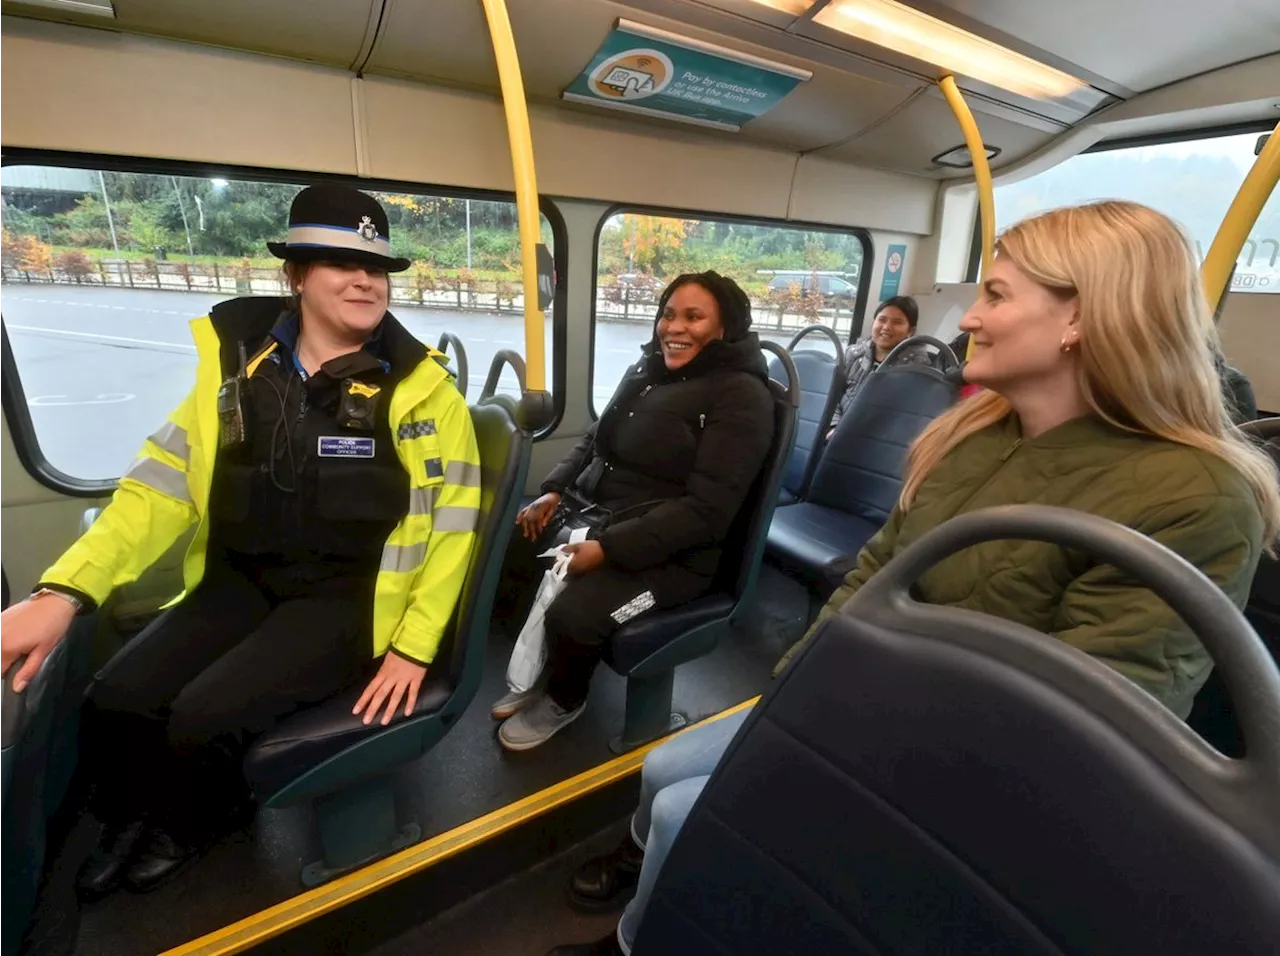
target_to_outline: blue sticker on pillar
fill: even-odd
[[[879,299],[882,302],[889,298],[898,295],[905,262],[905,257],[907,248],[905,244],[895,244],[888,247]]]
[[[324,458],[346,458],[369,459],[373,458],[375,454],[375,439],[366,437],[319,437],[318,442],[318,456]]]
[[[442,478],[444,474],[444,470],[441,458],[431,458],[425,460],[426,475],[428,479],[438,478]]]

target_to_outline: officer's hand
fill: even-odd
[[[15,692],[21,692],[38,672],[44,660],[64,637],[75,616],[75,610],[69,603],[54,595],[45,594],[25,600],[4,610],[0,615],[0,675],[6,674],[17,659],[26,654],[26,660],[16,674],[13,685]]]
[[[573,556],[568,568],[569,572],[575,574],[585,574],[601,567],[605,562],[605,552],[599,541],[593,540],[588,540],[577,544],[564,545],[564,550]]]
[[[518,513],[516,520],[517,524],[521,527],[524,537],[530,540],[536,540],[542,533],[553,516],[560,503],[562,496],[554,491],[544,494]]]
[[[385,656],[378,672],[360,697],[352,712],[357,716],[364,712],[363,724],[371,724],[385,700],[387,706],[381,721],[383,727],[390,723],[402,699],[406,701],[404,716],[411,716],[416,705],[422,682],[428,669],[389,652]]]

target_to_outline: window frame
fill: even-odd
[[[865,321],[872,271],[869,267],[874,258],[874,242],[870,230],[857,226],[841,226],[804,220],[781,219],[634,203],[618,202],[608,206],[599,218],[593,234],[591,290],[591,316],[588,346],[590,357],[587,380],[587,407],[592,422],[599,419],[599,411],[595,408],[594,387],[596,364],[596,342],[600,241],[604,226],[610,218],[619,214],[633,214],[668,218],[691,219],[767,227],[832,233],[855,237],[861,246],[863,258],[860,265],[855,306],[851,320],[849,343],[856,341],[861,332]]]
[[[349,175],[274,168],[5,146],[0,151],[0,168],[21,165],[62,167],[148,175],[166,175],[274,183],[335,184],[366,190],[516,204],[514,192],[460,188],[399,180],[362,178]],[[65,496],[95,499],[112,494],[120,478],[108,480],[79,479],[54,467],[43,455],[3,319],[0,312],[0,340],[4,354],[0,358],[0,402],[20,463],[38,483]],[[553,420],[532,436],[535,442],[552,435],[563,418],[566,403],[567,375],[565,356],[567,345],[568,232],[562,213],[553,199],[540,194],[539,208],[550,224],[554,243],[553,260],[557,279],[552,304],[552,359],[549,370],[554,412]],[[138,447],[146,436],[138,436]]]
[[[1201,128],[1105,139],[1063,160],[1049,170],[1079,156],[1094,153],[1102,153],[1117,150],[1178,143],[1236,135],[1271,132],[1276,125],[1266,119]],[[975,219],[974,233],[972,238],[965,281],[969,283],[977,283],[981,259],[981,219],[979,214]]]

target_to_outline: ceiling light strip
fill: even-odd
[[[1065,98],[1088,86],[1084,81],[978,35],[892,0],[834,0],[815,15],[812,22],[838,32],[1011,92],[1037,99]]]
[[[74,13],[116,19],[116,14],[112,0],[14,0],[20,5],[40,7],[70,13]]]

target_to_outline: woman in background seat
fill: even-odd
[[[933,421],[912,447],[900,503],[802,640],[778,663],[777,674],[822,622],[841,608],[872,575],[922,534],[950,518],[983,508],[1022,503],[1052,505],[1097,514],[1144,533],[1194,564],[1243,608],[1262,550],[1274,543],[1280,523],[1280,495],[1274,463],[1233,429],[1216,367],[1216,333],[1202,292],[1195,253],[1177,226],[1164,215],[1132,202],[1104,202],[1053,211],[1015,225],[1002,236],[979,298],[960,324],[976,341],[964,378],[985,388]],[[1206,650],[1173,610],[1116,567],[1048,543],[999,541],[980,544],[938,563],[914,587],[922,601],[993,614],[1029,626],[1106,663],[1184,719],[1213,665]],[[596,912],[619,907],[634,893],[615,933],[593,943],[555,948],[553,956],[597,956],[629,952],[659,869],[684,820],[746,715],[744,711],[686,733],[651,752],[643,766],[641,800],[630,835],[614,852],[586,863],[572,879],[571,903]]]
[[[845,350],[846,387],[833,414],[828,439],[836,426],[852,405],[855,396],[870,375],[900,343],[915,334],[918,322],[918,307],[915,299],[909,296],[894,296],[881,303],[877,308],[870,335],[853,343]],[[903,364],[931,364],[927,350],[922,346],[918,348],[912,347],[900,358]]]

